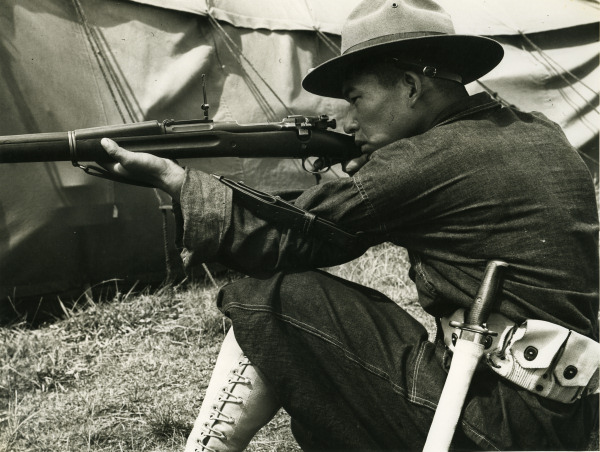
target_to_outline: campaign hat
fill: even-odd
[[[496,67],[505,54],[502,47],[496,40],[476,35],[456,34],[451,18],[441,6],[430,0],[363,0],[349,15],[341,30],[341,55],[331,59],[311,70],[302,81],[303,88],[312,93],[327,97],[342,98],[342,84],[348,72],[354,66],[367,64],[379,57],[390,56],[401,63],[406,63],[409,69],[416,68],[426,76],[450,79],[465,84],[475,81]]]

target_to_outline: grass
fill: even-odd
[[[0,327],[0,452],[34,452],[103,451],[168,452],[181,451],[200,407],[221,342],[229,323],[215,307],[216,288],[239,276],[225,273],[214,284],[210,282],[164,287],[155,291],[119,293],[107,300],[94,300],[84,294],[75,306],[68,308],[62,304],[63,317],[32,329],[23,322],[7,327]],[[435,330],[434,320],[423,311],[417,301],[416,289],[407,276],[408,262],[404,249],[385,244],[370,249],[360,259],[328,270],[332,273],[379,290],[400,304],[408,312],[424,324],[431,335]],[[251,441],[248,451],[299,451],[291,433],[287,414],[282,411]],[[598,436],[594,435],[589,444],[598,444]]]
[[[228,324],[214,305],[217,288],[211,282],[165,287],[153,292],[117,294],[109,300],[95,301],[84,295],[74,307],[63,307],[63,318],[32,329],[21,323],[0,329],[0,452],[53,451],[181,451],[197,414],[220,344]],[[404,250],[390,245],[383,245],[370,250],[356,261],[329,270],[333,273],[379,290],[396,300],[431,331],[434,325],[417,303],[415,288],[407,277],[408,262]],[[289,418],[282,410],[254,439],[247,450],[253,451],[299,451],[289,429]],[[222,285],[237,276],[226,274],[218,279],[217,285]]]
[[[208,282],[166,287],[156,291],[119,293],[107,300],[96,301],[85,295],[72,307],[62,306],[64,315],[55,321],[31,329],[23,322],[7,327],[0,327],[0,452],[28,452],[109,451],[162,452],[181,451],[198,411],[223,337],[228,325],[214,305],[217,288]],[[370,249],[356,261],[328,270],[337,275],[379,290],[394,300],[427,327],[430,334],[434,331],[434,322],[419,306],[414,286],[407,276],[408,263],[405,251],[389,244]],[[282,410],[251,442],[248,451],[300,451],[289,430],[289,418]],[[595,431],[590,442],[590,450],[597,450],[598,436]],[[235,276],[227,274],[218,280],[217,285],[223,285]]]

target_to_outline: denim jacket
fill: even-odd
[[[373,152],[368,162],[354,175],[315,186],[303,192],[295,201],[296,205],[330,221],[350,232],[360,232],[363,239],[354,246],[341,249],[317,237],[262,220],[232,201],[232,192],[215,178],[198,171],[188,170],[182,190],[181,205],[183,216],[183,258],[186,265],[216,261],[250,275],[259,276],[278,271],[295,271],[335,265],[354,259],[375,243],[390,242],[406,248],[411,256],[411,274],[417,286],[420,302],[431,315],[444,316],[460,307],[469,307],[477,290],[487,261],[498,258],[509,263],[502,297],[497,306],[501,313],[518,323],[530,318],[553,322],[598,339],[598,215],[594,185],[587,168],[558,126],[539,113],[526,113],[502,106],[485,93],[469,97],[442,114],[434,127],[422,134],[394,142]]]

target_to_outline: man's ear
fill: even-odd
[[[423,86],[421,78],[418,74],[412,71],[405,71],[403,78],[403,83],[408,90],[408,98],[409,106],[414,107],[417,101],[421,97],[423,90]]]

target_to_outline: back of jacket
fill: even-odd
[[[524,113],[500,106],[484,95],[470,97],[467,103],[426,133],[393,143],[373,153],[369,162],[354,176],[377,223],[377,233],[386,235],[389,240],[408,249],[412,259],[412,269],[421,302],[427,311],[437,316],[448,314],[459,306],[468,307],[472,301],[486,261],[499,258],[510,264],[500,311],[516,321],[534,318],[555,322],[597,339],[598,287],[598,218],[594,186],[587,168],[558,126],[540,114]]]

